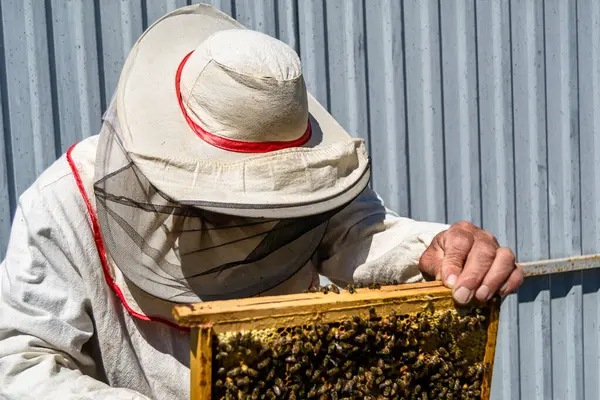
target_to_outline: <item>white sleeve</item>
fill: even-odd
[[[112,388],[96,378],[96,363],[84,350],[84,346],[93,335],[94,329],[90,307],[78,266],[73,264],[69,249],[57,223],[48,209],[44,209],[42,201],[35,201],[35,206],[19,205],[14,220],[5,260],[0,265],[0,399],[148,399],[144,396],[124,388]]]
[[[423,279],[418,267],[420,257],[436,235],[440,232],[447,229],[448,225],[426,222],[422,222],[400,217],[386,208],[376,193],[367,188],[358,198],[331,219],[319,252],[320,262],[320,273],[336,283],[344,285],[353,282],[391,282],[395,280],[399,283],[408,283],[420,281]]]

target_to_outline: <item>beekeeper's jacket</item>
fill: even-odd
[[[81,142],[44,172],[19,199],[6,256],[0,267],[0,399],[189,399],[189,332],[148,316],[160,314],[160,301],[155,300],[156,310],[135,311],[101,263],[84,194],[91,194],[96,148],[98,137],[94,136]],[[320,260],[310,262],[319,273],[339,282],[380,280],[385,281],[414,282],[422,279],[417,266],[419,258],[436,234],[445,229],[445,225],[421,222],[399,217],[383,207],[375,193],[367,189],[361,196],[331,220],[319,251]],[[307,282],[300,282],[294,290],[307,286]],[[77,184],[76,177],[81,178],[81,191]]]

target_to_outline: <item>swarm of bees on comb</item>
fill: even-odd
[[[491,366],[484,362],[490,313],[488,308],[471,308],[463,310],[424,310],[418,313],[379,315],[372,306],[367,317],[354,316],[338,322],[280,328],[218,333],[213,341],[212,397],[219,399],[395,399],[412,400],[449,399],[480,399],[482,394],[482,379]],[[309,292],[339,294],[340,290],[336,285],[311,288]],[[351,285],[344,290],[354,294],[362,285]],[[368,289],[379,289],[382,284],[370,284]]]

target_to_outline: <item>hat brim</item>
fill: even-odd
[[[122,72],[115,98],[125,148],[133,161],[151,183],[175,201],[220,213],[247,217],[292,218],[325,212],[349,203],[365,189],[370,179],[370,163],[364,140],[352,138],[330,114],[308,93],[308,100],[312,137],[304,146],[259,154],[238,153],[220,149],[201,140],[188,125],[180,110],[175,91],[175,73],[182,59],[214,33],[229,29],[246,29],[243,25],[211,6],[195,5],[176,10],[155,22],[138,40],[127,59]]]

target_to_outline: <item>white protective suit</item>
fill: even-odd
[[[104,274],[94,239],[89,214],[67,159],[65,155],[44,172],[20,198],[14,221],[6,258],[0,266],[0,399],[189,399],[189,333],[159,322],[142,320],[131,315]],[[359,198],[332,219],[318,253],[319,258],[306,267],[339,282],[380,280],[385,281],[414,282],[422,279],[417,264],[420,256],[436,234],[445,229],[446,225],[421,222],[399,217],[383,207],[375,193],[367,189]],[[91,197],[97,135],[78,144],[72,153],[74,164],[81,177],[84,189]],[[274,292],[300,291],[309,285],[300,270],[296,284]],[[154,314],[162,314],[168,319],[168,308],[163,304]]]

